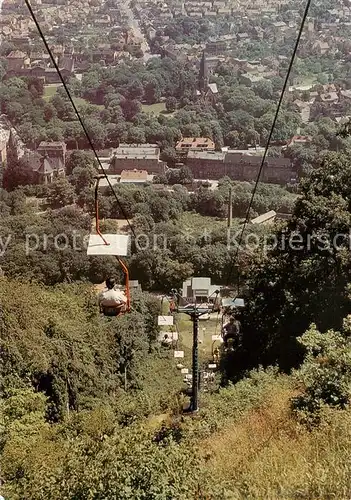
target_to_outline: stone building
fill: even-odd
[[[210,179],[217,180],[227,176],[234,180],[243,181],[255,181],[257,177],[262,160],[262,157],[243,153],[234,150],[225,152],[207,152],[189,151],[186,164],[192,172],[195,179]],[[297,176],[290,159],[281,157],[267,157],[262,172],[260,180],[268,183],[285,184],[290,182]]]
[[[39,144],[37,149],[37,153],[44,157],[46,156],[51,159],[56,168],[59,169],[65,166],[66,156],[66,144],[63,142],[54,141],[48,142],[44,141]]]
[[[109,174],[121,174],[123,170],[143,170],[150,174],[163,174],[165,171],[166,163],[160,160],[160,148],[156,145],[150,144],[138,145],[120,144],[120,146],[114,151],[110,162],[110,166],[108,170]]]
[[[196,93],[197,97],[204,102],[208,102],[212,104],[216,103],[218,93],[218,89],[216,83],[209,83],[209,77],[210,73],[209,66],[206,55],[205,51],[203,51],[202,56],[200,63],[198,89]]]

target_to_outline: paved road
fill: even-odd
[[[129,3],[124,3],[124,2],[120,4],[122,8],[128,17],[130,26],[136,38],[142,38],[142,43],[141,47],[144,53],[144,60],[147,61],[150,57],[150,48],[145,37],[140,28],[139,21],[135,16],[131,8]]]

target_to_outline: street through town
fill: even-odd
[[[120,5],[124,11],[128,18],[130,27],[132,30],[135,37],[142,40],[141,48],[144,54],[144,61],[147,61],[150,57],[150,48],[145,37],[140,28],[139,21],[135,16],[133,11],[130,6],[130,3],[121,2]]]

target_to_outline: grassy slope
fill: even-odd
[[[210,231],[216,229],[226,229],[226,219],[222,219],[211,217],[203,216],[199,214],[191,212],[184,212],[179,217],[176,222],[180,230],[182,230],[186,233],[188,232],[195,237],[203,235],[205,230]]]
[[[258,407],[249,408],[238,420],[230,421],[217,432],[202,441],[200,448],[209,474],[216,486],[212,485],[213,499],[280,500],[304,499],[308,500],[333,498],[343,500],[350,498],[351,488],[349,479],[351,471],[349,458],[351,451],[351,411],[345,412],[331,411],[329,415],[329,424],[325,423],[322,427],[310,432],[296,422],[289,411],[289,401],[295,392],[294,387],[287,380],[274,385],[271,392]]]

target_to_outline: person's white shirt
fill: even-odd
[[[99,299],[99,304],[106,307],[112,307],[110,306],[120,305],[121,303],[125,303],[127,302],[127,298],[125,294],[122,290],[116,289],[109,289],[107,288],[100,294]]]

